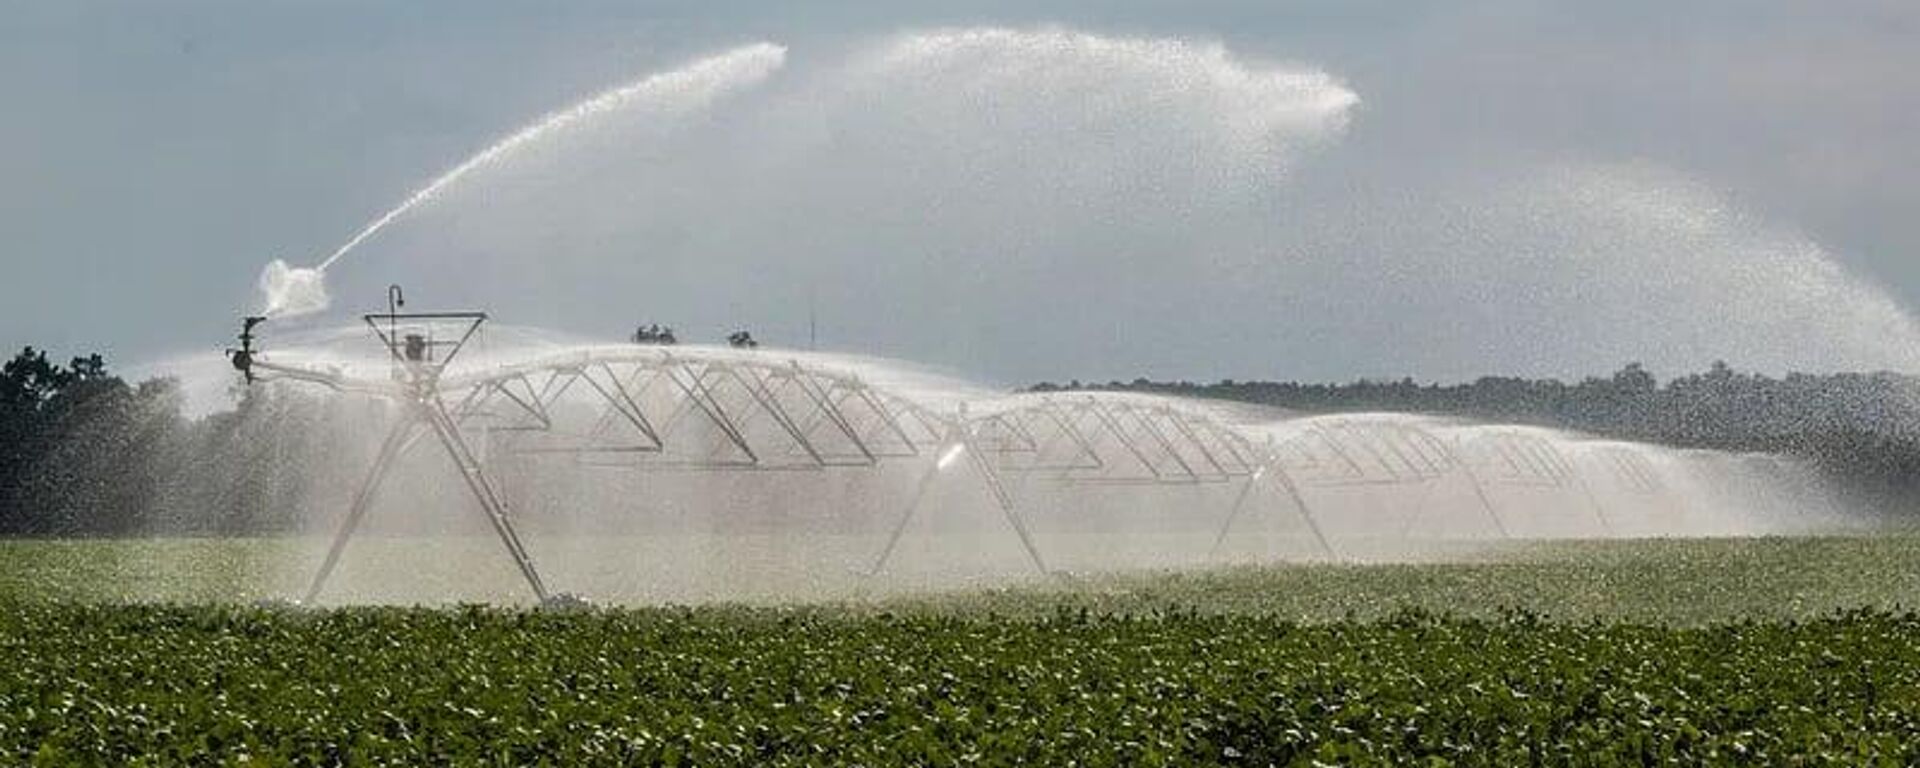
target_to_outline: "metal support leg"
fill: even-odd
[[[877,575],[886,565],[911,521],[942,470],[941,461],[949,451],[958,450],[968,454],[966,458],[981,476],[1009,524],[1018,537],[1030,559],[1041,574],[1051,573],[1023,521],[1018,515],[1014,498],[971,440],[960,438],[934,457],[933,463],[920,479],[906,509],[890,535],[889,539],[870,571],[869,575]]]
[[[1300,515],[1316,542],[1329,558],[1338,560],[1339,556],[1312,513],[1298,487],[1282,468],[1276,465],[1267,471],[1272,473]],[[1257,483],[1265,477],[1264,472],[1252,475],[1237,497],[1217,536],[1209,555],[1209,560],[1217,557],[1233,525],[1241,515]]]
[[[481,505],[487,518],[536,596],[543,604],[550,597],[530,556],[512,525],[504,499],[494,486],[439,402],[435,401],[418,405],[427,421],[436,433],[469,488]]]
[[[1210,560],[1217,558],[1232,527],[1244,509],[1260,479],[1259,475],[1250,476],[1232,503],[1228,514],[1219,530],[1208,556]]]
[[[1024,522],[1019,516],[1014,499],[992,468],[987,459],[970,440],[963,438],[962,445],[967,457],[989,487],[1009,524],[1018,536],[1029,557],[1041,574],[1051,573]]]
[[[907,506],[891,533],[885,546],[867,574],[871,576],[877,575],[883,570],[932,486],[934,481],[942,471],[938,461],[940,457],[936,455],[918,482]]]
[[[1511,534],[1504,523],[1478,475],[1469,464],[1463,462],[1461,466],[1462,472],[1467,477],[1471,487],[1502,539],[1512,539]]]
[[[1300,488],[1284,468],[1276,466],[1273,471],[1277,481],[1292,501],[1323,551],[1332,559],[1337,561],[1341,558],[1331,545],[1323,530],[1307,504]]]
[[[1571,476],[1574,483],[1581,491],[1588,501],[1595,519],[1601,530],[1603,537],[1610,538],[1615,536],[1615,529],[1608,518],[1604,507],[1600,500],[1598,495],[1587,481],[1579,474],[1577,465],[1571,468]]]
[[[343,520],[319,569],[315,575],[302,601],[311,604],[317,597],[336,566],[348,541],[369,509],[379,487],[397,460],[420,433],[418,420],[410,412],[403,415],[397,423],[391,428],[365,478],[354,496],[347,514]]]
[[[1409,539],[1416,524],[1423,520],[1428,506],[1428,501],[1440,486],[1440,482],[1431,480],[1421,484],[1419,496],[1415,499],[1411,507],[1411,511],[1402,522],[1399,532],[1399,538],[1403,540]]]

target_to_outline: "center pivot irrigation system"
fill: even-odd
[[[851,367],[791,357],[769,350],[631,345],[578,348],[545,357],[450,367],[489,319],[483,312],[407,312],[399,287],[389,288],[387,311],[361,317],[384,351],[385,377],[273,355],[257,347],[261,317],[247,317],[230,360],[249,384],[286,381],[391,401],[399,410],[302,600],[315,602],[397,461],[428,436],[439,443],[532,592],[545,605],[578,600],[550,590],[521,538],[507,495],[487,458],[496,450],[523,457],[556,457],[620,471],[855,471],[901,461],[925,466],[868,572],[882,573],[934,485],[956,464],[965,463],[987,492],[1037,571],[1052,572],[1020,509],[1028,482],[1076,485],[1179,486],[1239,483],[1215,538],[1215,555],[1260,488],[1269,488],[1288,503],[1325,557],[1338,557],[1302,490],[1309,487],[1429,484],[1451,475],[1465,476],[1501,536],[1508,531],[1485,487],[1490,484],[1583,488],[1578,469],[1557,443],[1522,433],[1493,433],[1455,444],[1413,425],[1334,420],[1282,437],[1226,423],[1213,412],[1174,398],[1107,392],[1031,393],[939,406],[868,383]],[[1618,452],[1598,456],[1633,488],[1656,494],[1663,488],[1657,472],[1634,453]]]

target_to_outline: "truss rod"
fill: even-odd
[[[797,361],[793,361],[792,366],[798,386],[845,436],[868,463],[876,462],[876,457],[839,411],[834,407],[800,366]]]
[[[1123,406],[1120,412],[1132,415],[1148,434],[1186,475],[1197,480],[1199,475],[1192,466],[1181,454],[1177,448],[1158,426],[1152,418],[1156,414],[1154,409],[1137,409],[1131,406]]]
[[[645,437],[653,448],[660,449],[665,447],[658,432],[646,417],[639,404],[631,397],[614,372],[603,363],[601,367],[608,380],[604,386],[584,367],[579,374],[616,412]]]
[[[1147,457],[1133,439],[1125,433],[1121,427],[1104,408],[1097,403],[1089,401],[1087,408],[1098,422],[1155,477],[1161,477],[1163,473],[1156,463]]]
[[[703,381],[704,375],[692,372],[689,366],[689,376],[694,380],[690,383],[682,380],[676,369],[670,368],[665,372],[668,379],[681,389],[686,396],[733,444],[753,462],[758,463],[759,457],[733,423],[724,414],[715,410],[720,405],[716,402],[709,404],[710,390]]]
[[[821,453],[805,435],[800,432],[797,426],[773,396],[765,390],[764,382],[750,373],[743,375],[731,365],[724,370],[749,393],[749,394],[786,434],[798,445],[814,464],[825,466],[827,462]]]

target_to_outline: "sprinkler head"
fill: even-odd
[[[226,354],[234,368],[242,374],[248,384],[254,383],[255,377],[252,371],[255,338],[254,328],[268,319],[264,316],[248,316],[243,318],[242,330],[238,336],[240,348],[226,350]]]
[[[944,470],[951,466],[965,451],[967,445],[963,442],[955,442],[945,451],[940,456],[935,463],[938,470]]]
[[[253,376],[251,370],[252,356],[249,351],[242,349],[227,349],[226,354],[234,368],[245,376],[249,384],[253,382]]]

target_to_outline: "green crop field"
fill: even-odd
[[[1920,581],[1920,539],[1892,537],[1571,543],[1520,547],[1469,563],[1255,568],[1103,575],[995,589],[793,605],[628,608],[559,613],[477,608],[354,608],[313,611],[255,608],[219,586],[273,557],[274,542],[9,542],[0,551],[0,764],[241,763],[743,764],[1396,764],[1913,763],[1920,760],[1920,617],[1903,612]]]
[[[1920,535],[1855,537],[1585,541],[1520,544],[1454,562],[1357,565],[1322,564],[1080,575],[1058,579],[1025,579],[1000,588],[902,594],[897,590],[876,590],[870,595],[837,593],[825,604],[842,611],[900,611],[1037,616],[1084,608],[1100,613],[1144,613],[1171,608],[1202,613],[1261,614],[1309,622],[1380,618],[1408,608],[1456,616],[1492,617],[1512,608],[1559,620],[1593,619],[1688,624],[1749,620],[1809,619],[1858,608],[1894,612],[1920,607]],[[311,572],[310,551],[283,539],[0,540],[0,601],[246,603],[296,594]],[[502,569],[498,587],[480,591],[491,599],[523,599],[521,587]],[[427,578],[403,563],[384,575],[395,580]],[[492,542],[481,542],[486,567],[502,568]],[[422,590],[439,597],[438,580]]]

